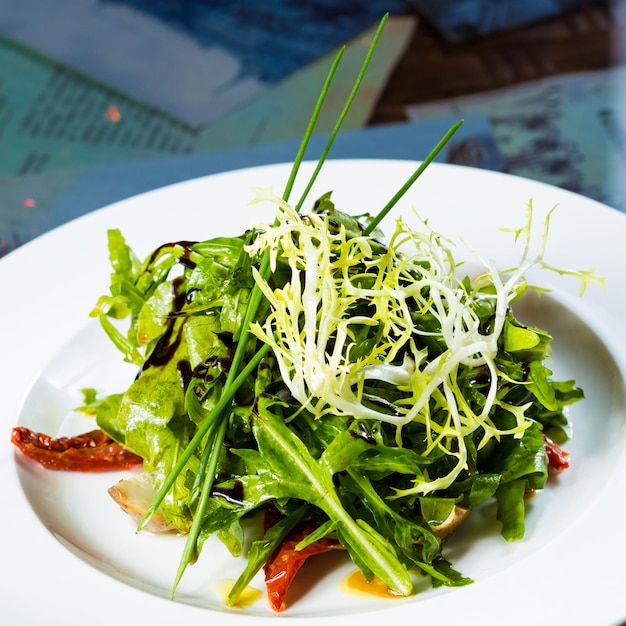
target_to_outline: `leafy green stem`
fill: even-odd
[[[421,175],[424,171],[437,156],[464,122],[460,120],[453,124],[450,128],[421,163],[415,171],[390,200],[366,227],[363,233],[365,236],[370,235],[383,219]]]
[[[206,422],[221,424],[208,443],[210,450],[209,462],[200,466],[204,468],[204,474],[198,476],[196,482],[202,481],[202,490],[180,563],[174,586],[174,592],[195,550],[202,523],[208,504],[211,491],[215,478],[215,470],[225,433],[230,403],[221,403],[215,407]],[[237,345],[226,380],[224,390],[230,392],[231,397],[244,380],[235,378],[243,362],[250,337],[250,326],[259,308],[263,295],[256,282],[251,292],[238,337],[236,337]],[[337,53],[315,107],[296,156],[282,198],[288,199],[308,144],[339,63],[345,49],[342,47]],[[269,277],[269,249],[261,258],[260,271],[263,276]],[[193,437],[186,451],[190,457],[198,446],[202,438]],[[257,354],[266,354],[268,346],[264,346]],[[174,481],[181,470],[172,472]]]
[[[199,536],[204,518],[204,513],[207,508],[213,484],[213,480],[209,480],[205,479],[202,488],[200,498],[179,564],[177,572],[172,589],[172,598],[174,595],[177,587],[182,577],[187,566],[191,561],[196,548],[198,536]],[[221,451],[221,445],[225,435],[226,430],[229,420],[223,419],[219,422],[213,422],[218,425],[215,435],[208,444],[210,448],[210,452],[205,472],[205,477],[214,477]]]
[[[225,417],[226,411],[236,391],[269,349],[269,345],[264,345],[238,376],[239,370],[243,362],[250,334],[250,325],[255,316],[263,296],[261,290],[255,285],[251,293],[239,336],[237,346],[220,401],[201,424],[174,467],[166,477],[159,491],[139,524],[138,530],[142,529],[160,505],[186,464],[202,441],[215,424],[221,421],[220,426],[211,442],[211,455],[203,479],[202,494],[196,510],[176,579],[176,586],[194,550],[214,480],[215,471],[211,471],[212,460],[218,456],[216,450],[220,449],[225,431],[227,421]],[[282,198],[287,200],[291,192],[299,168],[345,48],[342,46],[335,58],[313,112],[298,151]],[[358,78],[325,149],[324,158],[328,152],[343,120],[347,114],[379,38],[387,16],[382,20]],[[269,270],[269,254],[265,253],[262,259],[260,270],[262,275],[267,277]],[[319,165],[313,175],[307,188],[307,193],[319,171]]]
[[[300,210],[306,198],[324,163],[337,135],[354,100],[357,94],[376,47],[381,36],[389,14],[385,14],[381,20],[372,40],[364,61],[344,107],[339,116],[331,133],[324,149],[317,163],[314,171],[300,199],[295,207],[296,212]]]

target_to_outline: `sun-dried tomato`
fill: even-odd
[[[317,524],[306,523],[297,526],[288,535],[264,566],[265,578],[268,599],[271,607],[274,611],[279,612],[285,608],[285,596],[297,573],[309,557],[335,549],[342,548],[341,544],[336,540],[331,538],[323,538],[308,545],[300,550],[296,550],[297,544],[317,528]]]
[[[129,469],[142,463],[142,458],[113,440],[101,430],[94,430],[75,437],[67,437],[53,438],[45,434],[35,432],[25,427],[14,427],[12,431],[11,442],[15,444],[26,457],[36,461],[47,469],[87,472],[96,472]]]
[[[551,440],[546,436],[544,436],[545,447],[548,460],[548,468],[551,473],[558,473],[569,467],[569,454],[562,449],[559,445]]]

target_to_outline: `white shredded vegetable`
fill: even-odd
[[[257,201],[273,201],[279,208],[275,225],[254,224],[261,231],[249,253],[270,249],[272,269],[276,267],[278,251],[291,268],[291,281],[275,290],[255,271],[255,279],[272,307],[263,325],[255,324],[250,330],[273,349],[282,377],[294,398],[318,418],[329,412],[367,420],[381,420],[398,426],[398,439],[402,426],[414,420],[425,424],[429,450],[437,448],[457,459],[449,474],[436,480],[416,479],[414,488],[401,492],[423,494],[450,486],[466,465],[467,452],[464,438],[481,426],[485,433],[480,445],[508,433],[519,437],[531,422],[524,417],[525,407],[500,406],[515,415],[516,427],[506,431],[498,430],[488,416],[498,400],[496,394],[499,374],[495,359],[509,304],[526,288],[525,274],[535,264],[550,268],[542,262],[547,235],[548,215],[539,253],[531,256],[529,243],[533,204],[529,204],[527,225],[514,233],[527,239],[518,268],[509,271],[505,282],[492,263],[479,259],[485,271],[476,279],[480,285],[491,284],[496,302],[494,324],[485,332],[475,311],[477,293],[458,278],[451,243],[420,220],[421,231],[411,229],[402,218],[395,221],[395,229],[383,253],[372,254],[373,238],[368,236],[347,236],[343,229],[332,235],[324,216],[314,213],[303,216],[269,190],[257,190]],[[490,374],[490,389],[480,414],[472,410],[455,382],[459,366],[473,367],[486,366]],[[417,312],[437,319],[437,334],[448,348],[438,357],[428,362],[425,349],[417,350],[413,339],[420,332],[412,320],[417,305]],[[402,403],[395,403],[393,412],[366,405],[360,391],[366,379],[375,379],[394,385],[405,393]],[[382,327],[379,341],[368,353],[352,357],[355,346],[354,329],[362,324]],[[444,404],[449,419],[442,425],[430,420],[429,409],[431,397]],[[352,316],[356,304],[369,301],[371,315]],[[400,365],[394,363],[400,350],[410,355]],[[355,275],[354,267],[366,268]]]

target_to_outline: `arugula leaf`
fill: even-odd
[[[375,575],[400,594],[407,595],[412,591],[412,584],[407,571],[398,558],[391,545],[372,527],[361,519],[353,520],[343,506],[333,485],[333,471],[326,462],[314,459],[298,437],[288,428],[282,419],[276,417],[270,409],[272,401],[261,398],[259,402],[258,413],[254,418],[253,425],[255,437],[271,478],[264,487],[275,498],[294,498],[305,501],[323,510],[336,528],[341,541],[348,550],[353,560],[362,570],[368,578]]]

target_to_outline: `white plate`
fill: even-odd
[[[5,624],[108,624],[124,615],[124,623],[200,623],[218,617],[220,624],[242,626],[271,615],[264,597],[246,609],[226,610],[215,587],[216,581],[236,577],[244,564],[228,556],[219,544],[206,545],[198,563],[187,570],[175,602],[168,595],[182,546],[180,538],[134,534],[134,525],[107,496],[106,488],[118,480],[119,474],[92,475],[46,471],[22,458],[9,442],[11,426],[20,424],[54,435],[82,432],[90,425],[71,411],[81,401],[80,388],[94,385],[104,392],[121,391],[134,376],[87,314],[99,296],[108,290],[107,228],[120,228],[141,257],[163,242],[239,233],[253,218],[272,219],[273,208],[249,204],[251,186],[272,187],[281,194],[289,167],[274,165],[221,174],[179,184],[122,201],[63,226],[18,249],[0,262],[2,296],[0,413],[3,422],[0,459],[3,499],[0,520],[0,621]],[[626,618],[626,597],[623,591],[626,544],[623,521],[626,510],[626,406],[624,382],[626,367],[626,216],[595,202],[550,186],[505,175],[453,166],[432,165],[393,210],[410,216],[411,205],[439,231],[474,248],[504,268],[515,264],[521,251],[511,235],[499,229],[523,225],[527,201],[532,198],[540,215],[557,203],[546,260],[561,267],[596,270],[607,279],[606,291],[592,285],[581,299],[578,281],[544,271],[532,273],[532,279],[553,289],[548,297],[524,299],[518,316],[550,331],[555,338],[553,371],[558,378],[574,377],[586,391],[586,400],[572,407],[571,469],[530,502],[526,537],[518,543],[506,543],[487,515],[477,511],[444,553],[475,583],[467,587],[434,591],[425,589],[410,599],[388,600],[355,597],[341,590],[341,579],[350,568],[332,558],[310,563],[299,598],[279,619],[309,625],[311,616],[342,626],[360,625],[368,612],[380,619],[419,619],[420,623],[447,623],[453,619],[474,624],[580,623],[609,626]],[[401,161],[328,161],[309,199],[331,189],[338,208],[353,212],[378,212],[418,165]],[[292,199],[306,182],[313,165],[304,164]],[[463,243],[459,242],[459,257],[472,257]]]

